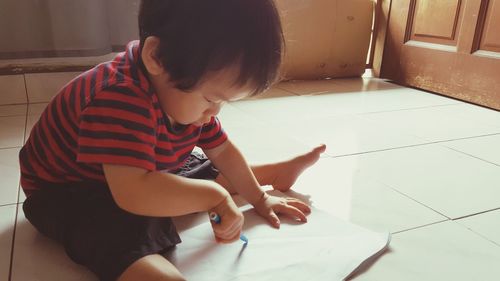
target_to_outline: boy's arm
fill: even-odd
[[[203,150],[207,156],[219,170],[222,175],[226,178],[234,189],[250,203],[254,206],[256,211],[262,216],[266,218],[273,226],[279,228],[280,220],[275,213],[282,213],[297,218],[303,222],[307,221],[306,217],[304,213],[310,211],[309,207],[304,203],[296,199],[288,198],[281,198],[267,195],[261,188],[251,169],[241,153],[229,139],[225,143],[213,149]]]
[[[131,213],[145,216],[160,217],[166,217],[182,215],[197,212],[210,210],[230,198],[228,192],[220,185],[212,181],[191,179],[182,177],[172,174],[157,172],[151,172],[144,169],[130,166],[107,164],[103,164],[104,173],[113,197],[119,207]]]
[[[242,214],[235,204],[226,190],[221,186],[213,181],[192,179],[182,177],[172,174],[157,172],[151,172],[141,168],[119,165],[103,164],[104,173],[113,197],[118,206],[128,212],[144,216],[157,217],[167,217],[176,216],[203,211],[214,211],[223,218],[221,224],[211,224],[217,241],[224,243],[234,242],[239,239],[244,219]]]

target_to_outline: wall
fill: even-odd
[[[0,5],[0,26],[9,28],[0,28],[0,54],[0,59],[63,56],[96,56],[106,54],[124,45],[130,40],[138,38],[137,24],[136,20],[139,0],[1,0]],[[287,48],[283,68],[283,76],[287,79],[318,79],[330,77],[340,77],[359,76],[364,72],[371,31],[373,0],[276,0],[282,20]]]

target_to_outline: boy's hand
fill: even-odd
[[[224,200],[215,207],[209,211],[209,213],[214,212],[219,215],[220,219],[220,223],[216,223],[213,221],[211,221],[213,230],[217,242],[224,243],[228,243],[233,242],[239,239],[242,230],[244,219],[243,215],[234,202],[229,194]]]
[[[284,214],[292,217],[298,219],[303,222],[307,222],[307,217],[306,219],[305,213],[310,213],[311,210],[309,206],[303,202],[295,198],[285,197],[287,198],[278,197],[265,194],[259,201],[254,204],[254,207],[258,214],[265,218],[270,222],[273,227],[280,228],[280,221],[277,214]]]

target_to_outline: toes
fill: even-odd
[[[326,144],[321,144],[320,146],[316,147],[313,151],[316,153],[322,153],[326,151]]]

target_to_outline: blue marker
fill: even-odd
[[[217,224],[219,224],[221,222],[221,218],[220,217],[217,213],[213,212],[211,212],[209,216],[211,218],[209,219],[213,221]],[[243,241],[245,245],[248,244],[248,239],[245,235],[241,234],[239,239]]]

